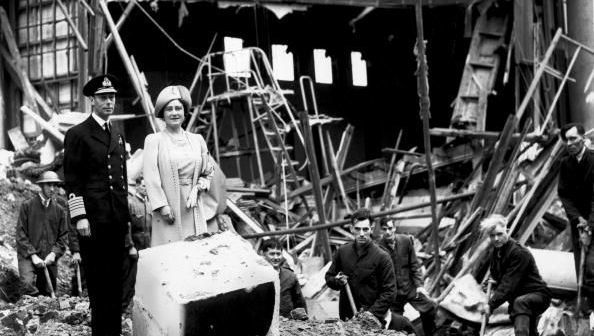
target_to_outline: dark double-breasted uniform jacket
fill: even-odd
[[[81,197],[85,212],[75,211],[70,205],[72,225],[76,226],[78,220],[85,218],[90,222],[91,237],[79,237],[80,250],[86,275],[91,305],[93,335],[119,335],[120,329],[122,264],[126,248],[130,243],[127,235],[130,218],[127,200],[126,152],[124,138],[115,128],[108,134],[91,115],[84,122],[71,128],[66,134],[64,164],[65,187],[68,197]]]

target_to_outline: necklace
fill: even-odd
[[[187,137],[184,131],[183,131],[178,134],[174,134],[169,132],[170,131],[165,130],[164,133],[166,133],[174,144],[181,145],[185,145],[187,142]]]

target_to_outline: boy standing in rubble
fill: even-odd
[[[62,182],[54,171],[45,171],[37,182],[41,189],[38,195],[26,201],[21,205],[16,230],[16,236],[19,274],[25,282],[35,286],[41,295],[49,296],[51,292],[45,274],[47,268],[52,287],[56,289],[57,262],[64,252],[67,244],[68,226],[65,210],[56,202],[55,197],[58,187]]]
[[[264,257],[279,274],[280,286],[280,315],[284,317],[298,319],[307,319],[306,310],[306,303],[301,291],[300,285],[294,272],[286,263],[283,259],[282,252],[283,247],[279,240],[275,239],[269,239],[263,242],[261,249]]]

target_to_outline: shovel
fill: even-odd
[[[82,285],[81,276],[80,267],[79,263],[76,263],[76,267],[75,271],[77,280],[77,287],[79,296],[81,297],[83,296],[82,289]]]
[[[60,300],[55,294],[55,293],[48,270],[46,265],[43,266],[44,273],[48,288],[49,288],[50,292],[50,297],[53,299],[57,299],[58,305],[60,310],[63,309],[70,307],[70,305],[66,302]]]
[[[480,336],[484,336],[485,335],[486,327],[488,322],[489,316],[487,313],[483,313],[481,324],[480,332],[479,334]],[[492,287],[495,282],[492,278],[488,280],[487,289],[487,300],[489,299],[491,295]]]
[[[44,263],[43,267],[46,283],[50,291],[50,294],[51,298],[56,298],[56,296],[54,290],[49,273],[47,268]]]
[[[345,288],[349,302],[351,308],[353,313],[353,316],[357,315],[357,311],[355,301],[354,303],[354,298],[349,284],[348,281],[344,284]],[[339,271],[338,275],[344,275],[344,273],[340,272]]]

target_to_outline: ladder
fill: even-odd
[[[454,108],[450,124],[454,128],[484,131],[485,127],[488,96],[492,93],[501,62],[500,50],[505,44],[511,12],[511,7],[501,5],[497,6],[493,1],[488,1],[480,5],[481,14],[475,26],[464,68],[459,90],[455,101]]]
[[[284,95],[292,93],[281,88],[273,73],[272,67],[265,52],[259,48],[252,47],[233,51],[209,53],[204,58],[199,67],[191,87],[192,92],[197,82],[206,83],[207,88],[201,96],[200,102],[186,128],[190,129],[198,122],[202,123],[198,128],[206,131],[206,139],[213,139],[216,160],[220,162],[219,133],[218,122],[225,112],[221,112],[221,105],[238,99],[244,101],[248,108],[254,150],[257,161],[260,186],[266,186],[263,169],[261,152],[268,152],[276,168],[280,167],[283,161],[287,163],[287,176],[281,176],[280,169],[271,183],[278,182],[283,178],[297,186],[302,179],[295,168],[298,162],[291,157],[292,146],[286,145],[288,133],[294,132],[296,136],[296,142],[304,146],[304,138],[294,112]],[[234,60],[244,65],[240,68],[229,69],[228,64]],[[265,150],[259,147],[263,143]]]

